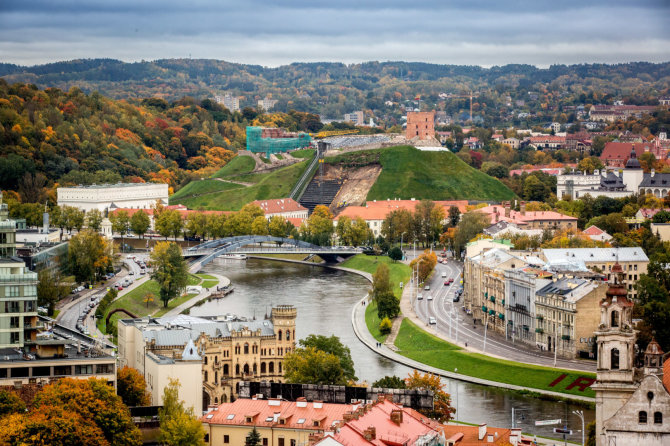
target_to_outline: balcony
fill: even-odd
[[[568,335],[563,335],[562,334],[561,339],[565,341],[569,341],[570,340],[570,336]]]
[[[222,362],[218,361],[220,362],[213,362],[212,364],[212,368],[215,370],[221,369],[222,365]]]
[[[545,331],[541,328],[536,328],[535,331],[536,333],[543,334],[544,332]]]
[[[544,319],[545,318],[541,315],[537,315],[536,318],[539,321],[543,321]]]
[[[21,274],[0,274],[0,283],[20,283],[37,282],[38,278],[37,273],[29,272]]]

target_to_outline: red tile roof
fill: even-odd
[[[482,440],[479,440],[479,426],[453,425],[443,425],[439,427],[447,440],[451,439],[458,440],[455,444],[461,446],[498,445],[511,445],[510,439],[511,429],[486,427],[486,434]],[[489,442],[487,436],[492,435],[493,441]]]
[[[643,152],[651,150],[653,144],[647,143],[633,143],[611,142],[606,143],[600,158],[603,162],[619,160],[624,164],[630,156],[632,148],[634,147],[638,158]]]
[[[670,212],[670,208],[661,209],[647,208],[642,208],[638,210],[642,215],[644,219],[652,219],[655,215],[661,211],[663,211]]]
[[[670,393],[670,356],[663,364],[663,384],[666,390]]]
[[[540,143],[544,142],[549,143],[565,143],[566,139],[564,136],[548,135],[544,135],[542,136],[533,136],[529,138],[529,142],[532,144],[533,143]]]
[[[405,209],[413,212],[419,200],[388,200],[386,201],[368,201],[365,206],[349,206],[342,210],[339,215],[335,217],[336,221],[340,216],[347,216],[353,218],[361,217],[365,220],[384,220],[388,214],[395,210]],[[449,208],[453,206],[457,207],[461,213],[465,213],[468,202],[465,200],[457,200],[455,201],[434,201],[435,204],[443,206],[445,212],[445,216],[448,215]]]
[[[482,212],[490,216],[491,222],[495,224],[498,221],[506,221],[514,223],[520,226],[525,225],[534,221],[569,221],[576,222],[578,218],[551,211],[526,211],[524,215],[521,211],[510,211],[509,217],[505,217],[505,208],[501,205],[494,205],[483,208],[477,210],[477,212]],[[497,215],[497,221],[496,220],[496,213]]]
[[[201,418],[202,423],[217,425],[272,427],[280,427],[288,429],[330,430],[334,422],[343,420],[345,413],[355,410],[358,406],[343,404],[306,402],[292,402],[275,399],[247,399],[239,398],[235,402],[222,404],[210,411]],[[318,426],[313,425],[318,420]],[[246,420],[251,416],[251,421]]]
[[[267,215],[289,212],[307,211],[307,209],[291,198],[283,198],[281,199],[273,199],[260,201],[258,200],[251,202],[254,204],[258,205],[265,213]]]
[[[583,233],[590,236],[595,236],[603,234],[606,231],[604,231],[596,226],[592,225],[584,230]]]

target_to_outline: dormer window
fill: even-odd
[[[248,423],[252,423],[253,421],[253,417],[247,416],[246,418],[245,416],[245,421]]]
[[[313,423],[313,427],[319,427],[320,425],[320,421],[318,420],[314,420]]]

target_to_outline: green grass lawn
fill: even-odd
[[[400,298],[402,291],[399,285],[400,281],[406,284],[409,280],[411,272],[409,266],[399,262],[393,262],[388,256],[367,256],[363,254],[359,254],[342,263],[341,266],[359,270],[374,274],[380,263],[388,264],[390,276],[390,280],[393,286],[393,290],[396,296]],[[381,321],[378,316],[376,303],[372,302],[367,306],[365,313],[365,320],[368,330],[377,341],[382,342],[385,340],[387,335],[383,334],[379,331],[379,325]]]
[[[311,158],[314,156],[315,150],[313,149],[300,149],[302,150],[298,150],[291,152],[289,154],[295,158]]]
[[[204,180],[192,181],[178,191],[170,197],[170,203],[172,204],[177,201],[184,199],[192,199],[198,195],[224,192],[236,189],[241,189],[246,187],[242,185],[220,181],[212,179],[206,179]]]
[[[238,210],[251,201],[287,197],[293,187],[308,165],[308,161],[304,161],[263,174],[240,175],[234,179],[241,181],[246,181],[253,178],[254,185],[247,187],[235,185],[231,188],[225,189],[225,193],[213,193],[197,196],[191,190],[193,182],[187,185],[177,193],[170,197],[170,204],[183,204],[191,209],[224,210]],[[223,184],[228,184],[215,180],[208,180]]]
[[[186,294],[172,300],[168,304],[167,308],[162,306],[157,312],[153,313],[153,317],[160,317],[164,315],[169,311],[185,302],[194,297],[197,296],[197,292],[193,294]]]
[[[498,180],[468,165],[451,152],[424,152],[410,146],[398,146],[390,148],[361,152],[351,152],[328,158],[327,162],[335,164],[344,164],[362,165],[378,162],[382,167],[382,172],[368,193],[367,201],[388,199],[387,198],[444,200],[455,199],[486,200],[501,200],[514,198],[514,193]]]
[[[489,357],[483,354],[471,353],[455,345],[442,340],[424,331],[407,319],[404,319],[395,343],[402,355],[425,364],[449,371],[456,371],[462,374],[494,381],[526,387],[594,398],[595,394],[590,388],[580,391],[578,386],[568,389],[569,385],[579,378],[595,379],[595,374],[586,372],[578,372],[524,364]],[[559,378],[563,374],[567,375],[552,387],[548,386]]]
[[[210,288],[214,287],[218,285],[219,281],[216,277],[206,274],[196,274],[196,276],[203,280],[200,284],[203,288]]]
[[[277,153],[276,155],[275,153],[275,157],[279,160],[283,160],[284,156],[283,158],[283,155]]]
[[[250,172],[255,168],[255,161],[252,157],[248,156],[236,156],[229,162],[212,176],[214,178],[224,178],[230,176],[237,175]]]

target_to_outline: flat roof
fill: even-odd
[[[57,189],[102,189],[106,188],[127,187],[136,187],[150,185],[162,185],[169,186],[165,183],[157,183],[150,182],[146,183],[127,183],[105,184],[81,185],[69,187],[60,187]]]

